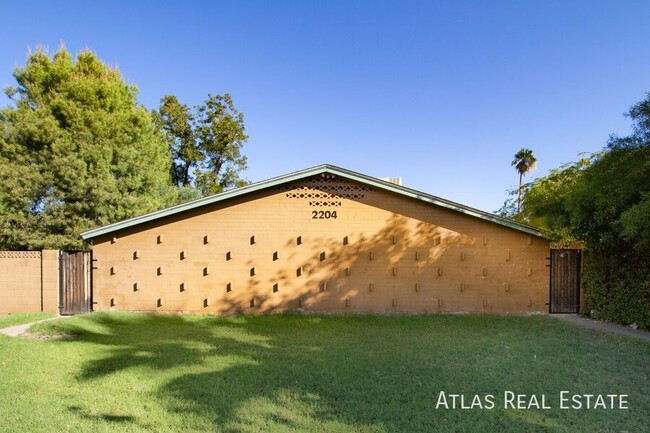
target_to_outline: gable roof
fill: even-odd
[[[294,181],[326,173],[363,184],[435,205],[533,235],[543,237],[541,231],[533,227],[518,223],[509,219],[447,200],[432,195],[366,175],[328,164],[318,166],[298,171],[251,184],[238,188],[146,214],[115,223],[95,228],[81,233],[81,239],[88,240],[123,229],[159,219],[200,207]]]

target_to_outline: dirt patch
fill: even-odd
[[[27,333],[20,336],[27,339],[40,340],[76,340],[80,338],[80,334],[56,333]]]

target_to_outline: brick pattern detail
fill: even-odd
[[[41,251],[0,251],[0,259],[41,259]]]
[[[297,199],[337,199],[341,198],[356,199],[363,199],[365,194],[347,193],[332,193],[310,192],[306,193],[302,192],[291,192],[286,194],[286,198]]]
[[[286,191],[286,197],[292,199],[339,199],[343,198],[359,200],[364,198],[366,192],[375,192],[374,188],[364,185],[351,184],[351,183],[338,180],[335,175],[327,175],[325,176],[317,176],[291,184],[278,186],[275,190],[282,191]]]
[[[308,206],[315,207],[338,207],[342,206],[342,202],[340,201],[310,201]]]

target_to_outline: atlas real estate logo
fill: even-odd
[[[579,394],[568,391],[560,391],[557,395],[535,394],[524,394],[511,391],[504,391],[501,395],[489,394],[479,394],[467,395],[440,391],[437,398],[436,409],[489,410],[499,407],[505,409],[530,410],[546,410],[558,408],[564,410],[592,410],[596,409],[615,410],[625,410],[629,408],[628,394]]]

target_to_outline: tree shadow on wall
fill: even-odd
[[[219,300],[223,313],[254,313],[299,310],[313,311],[388,312],[428,312],[447,311],[447,306],[443,301],[443,291],[449,293],[450,282],[465,278],[469,281],[480,281],[472,287],[479,290],[488,280],[468,271],[468,265],[460,266],[460,250],[476,242],[473,238],[426,222],[393,214],[377,232],[369,235],[355,232],[341,233],[339,237],[329,235],[313,238],[304,237],[299,246],[293,245],[291,240],[281,243],[288,254],[282,254],[276,270],[264,269],[250,283],[246,289],[231,293]],[[465,275],[451,275],[450,270]],[[249,260],[248,265],[254,266],[255,262]],[[302,261],[294,259],[298,254]],[[470,247],[467,254],[473,254]]]
[[[530,374],[535,368],[522,361],[511,363],[507,367],[487,363],[485,359],[502,357],[503,347],[497,347],[489,336],[515,328],[520,318],[491,318],[487,328],[482,317],[370,316],[256,316],[219,318],[154,315],[120,315],[93,313],[84,320],[101,325],[101,332],[68,322],[61,324],[66,332],[74,332],[80,337],[75,342],[86,342],[104,346],[106,356],[83,365],[78,377],[81,382],[93,381],[128,369],[140,369],[139,376],[153,382],[162,370],[172,379],[161,384],[156,395],[171,413],[193,415],[213,425],[217,431],[372,431],[401,432],[466,430],[470,427],[478,431],[535,431],[541,428],[541,420],[519,414],[517,419],[502,411],[469,411],[434,409],[439,391],[466,393],[498,393],[510,377]],[[138,422],[126,413],[121,422]],[[188,367],[201,367],[203,371],[188,373]],[[521,342],[526,332],[531,337],[531,329],[522,329]],[[494,370],[491,375],[485,375],[486,368]]]

